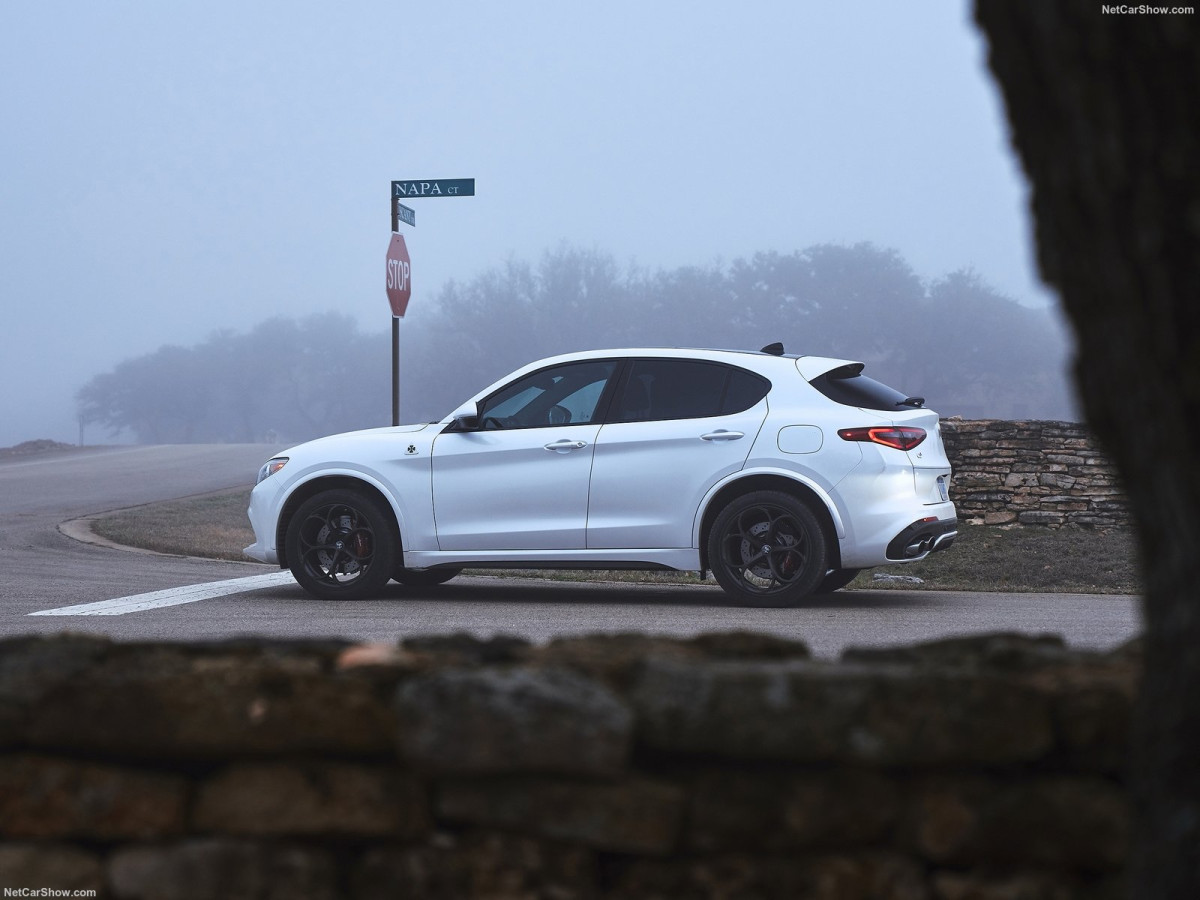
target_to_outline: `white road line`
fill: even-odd
[[[295,583],[292,574],[286,570],[269,574],[217,581],[157,591],[108,600],[57,608],[27,614],[33,616],[119,615],[170,606],[190,603],[245,591]]]

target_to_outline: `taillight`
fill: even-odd
[[[917,447],[926,437],[926,431],[922,428],[902,426],[879,426],[841,429],[837,433],[843,440],[871,442],[896,449],[907,451]]]

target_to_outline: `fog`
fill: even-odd
[[[323,3],[113,2],[97,5],[53,1],[8,6],[0,39],[0,105],[5,137],[0,144],[0,264],[3,274],[0,447],[35,438],[77,441],[76,393],[92,376],[166,344],[195,345],[220,328],[246,333],[268,318],[339,311],[366,333],[388,328],[384,257],[390,232],[389,185],[393,178],[476,178],[474,198],[414,200],[416,228],[403,227],[413,261],[413,299],[401,326],[410,342],[434,319],[441,290],[515,260],[534,262],[565,242],[647,270],[724,266],[761,252],[789,253],[818,244],[872,244],[897,251],[919,276],[931,281],[968,266],[997,292],[1032,308],[1055,303],[1036,277],[1024,179],[1009,146],[1002,108],[966,3],[625,2],[599,4],[367,2],[340,7]]]

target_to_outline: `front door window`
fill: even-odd
[[[605,387],[615,368],[614,361],[597,361],[559,366],[530,374],[499,390],[481,404],[480,423],[486,429],[537,428],[562,425],[584,425],[593,423]]]

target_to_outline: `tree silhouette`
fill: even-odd
[[[761,253],[727,267],[684,267],[668,271],[622,270],[610,255],[563,245],[545,254],[536,266],[513,259],[466,282],[449,282],[435,300],[436,313],[409,317],[401,331],[401,408],[405,420],[436,420],[499,377],[532,360],[573,350],[641,346],[726,347],[752,349],[780,340],[793,352],[864,360],[875,376],[926,398],[944,414],[966,411],[1005,415],[1020,406],[1056,418],[1070,413],[1061,378],[1062,341],[1045,313],[1029,310],[997,294],[970,272],[953,273],[927,288],[897,252],[859,243],[853,246],[819,245],[789,254]],[[243,335],[218,331],[193,348],[166,347],[95,377],[79,393],[82,416],[116,431],[127,430],[143,441],[253,441],[271,433],[286,441],[386,423],[389,390],[387,336],[361,334],[348,316],[335,314],[297,320],[273,318]]]

